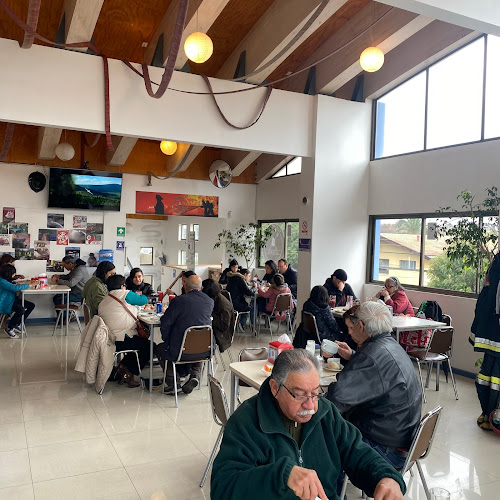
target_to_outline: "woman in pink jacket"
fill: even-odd
[[[267,299],[267,303],[265,305],[265,312],[272,313],[273,309],[277,296],[282,293],[291,293],[290,288],[286,284],[284,278],[282,274],[276,273],[272,279],[272,283],[269,287],[264,289],[259,287],[257,291],[258,295],[263,297]],[[263,303],[259,303],[259,312],[264,312]],[[291,309],[293,309],[293,301],[291,301]]]
[[[412,305],[405,292],[398,278],[394,277],[391,277],[385,280],[385,288],[377,293],[376,297],[384,300],[385,304],[393,307],[393,314],[402,314],[411,316],[415,315]]]

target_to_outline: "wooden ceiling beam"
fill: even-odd
[[[259,183],[273,175],[281,168],[287,163],[292,160],[295,156],[275,155],[266,153],[261,155],[256,161],[255,176],[255,182]]]
[[[55,147],[59,144],[61,135],[62,133],[62,129],[50,127],[39,127],[38,132],[38,144],[37,155],[38,159],[47,160],[54,160],[56,155],[55,152]]]
[[[260,152],[247,151],[229,150],[223,150],[221,154],[221,159],[227,162],[230,166],[232,170],[232,175],[236,177],[242,174],[261,154]]]
[[[181,70],[188,60],[183,48],[185,40],[190,34],[197,31],[205,33],[208,31],[230,0],[191,0],[189,4],[185,27],[181,41],[180,48],[175,65],[175,69]],[[163,33],[163,55],[164,57],[163,66],[165,66],[167,61],[179,6],[179,0],[173,0],[170,4],[163,18],[153,36],[146,50],[143,62],[147,64],[151,64],[157,43]]]
[[[201,145],[193,145],[182,143],[178,143],[177,152],[173,155],[167,156],[166,163],[166,168],[168,173],[173,172],[182,163],[182,165],[177,172],[178,173],[186,171],[193,162],[205,147]],[[207,176],[208,178],[208,171]]]
[[[65,43],[87,42],[91,40],[100,13],[105,0],[65,0],[63,10],[65,17]],[[73,49],[85,52],[87,48]]]
[[[331,53],[351,40],[357,35],[364,32],[336,54],[317,65],[316,78],[318,93],[330,95],[363,71],[359,63],[359,56],[364,49],[369,46],[378,46],[386,53],[393,49],[397,46],[432,22],[432,19],[423,17],[413,13],[396,9],[389,12],[390,7],[376,3],[367,5],[354,16],[301,65],[302,69]],[[303,72],[286,80],[280,88],[286,90],[299,92],[303,90],[307,76],[307,72]],[[366,29],[383,16],[385,16],[371,29]]]
[[[309,0],[305,2],[301,0],[275,0],[269,8],[238,46],[217,73],[217,77],[223,79],[232,79],[241,53],[246,50],[246,74],[251,73],[261,67],[278,54],[303,27],[316,10],[322,0]],[[348,0],[330,0],[330,2],[311,26],[279,59],[259,73],[249,77],[246,81],[250,83],[261,83],[305,40],[341,7],[345,4]]]
[[[106,147],[106,165],[115,166],[120,166],[125,164],[129,156],[138,140],[138,138],[131,137],[117,136],[112,136],[112,140],[114,148],[114,151],[109,151]]]

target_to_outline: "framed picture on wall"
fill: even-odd
[[[153,275],[144,275],[144,282],[150,284],[152,287],[153,285]]]
[[[141,247],[140,250],[140,266],[149,265],[153,265],[153,247]]]

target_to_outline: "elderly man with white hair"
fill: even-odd
[[[352,483],[377,500],[402,500],[406,488],[402,476],[376,452],[362,441],[362,436],[356,428],[342,418],[332,403],[323,397],[320,385],[318,360],[302,348],[282,352],[276,359],[271,377],[264,381],[258,394],[243,403],[230,418],[226,426],[220,450],[213,466],[211,485],[211,500],[293,499],[316,500],[338,499],[338,480],[343,470],[347,473]]]
[[[349,361],[341,373],[337,374],[337,382],[329,386],[327,397],[332,401],[342,415],[359,429],[363,436],[363,440],[397,468],[403,467],[407,452],[421,417],[421,389],[413,366],[407,354],[391,335],[392,327],[392,316],[385,305],[375,302],[366,302],[347,311],[344,316],[349,333],[359,347],[355,352],[346,343],[338,342],[340,356]]]

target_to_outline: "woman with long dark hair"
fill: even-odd
[[[216,342],[221,352],[222,352],[231,346],[232,336],[233,333],[230,328],[233,315],[233,307],[228,299],[221,294],[221,288],[219,284],[212,279],[205,279],[202,283],[202,291],[214,301],[214,306],[212,314],[212,327]]]
[[[102,261],[97,267],[93,277],[87,281],[82,292],[82,296],[85,300],[90,310],[90,316],[92,317],[98,313],[98,308],[101,301],[108,293],[105,283],[108,277],[109,277],[117,273],[113,263],[108,261]]]

